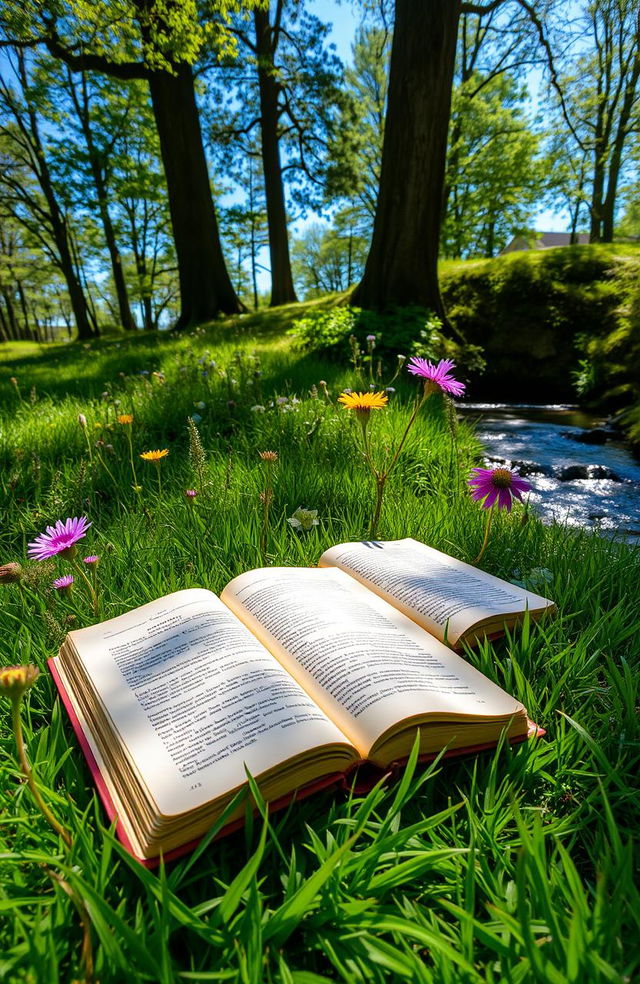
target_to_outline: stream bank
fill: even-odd
[[[606,420],[569,405],[497,404],[460,404],[457,409],[462,419],[475,425],[475,433],[486,449],[486,467],[505,465],[524,477],[533,486],[528,500],[544,521],[589,529],[624,539],[631,543],[640,543],[640,466],[620,433],[610,428]]]

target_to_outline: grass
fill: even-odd
[[[44,796],[75,838],[71,857],[37,811],[18,774],[6,701],[0,721],[0,979],[5,983],[78,980],[81,933],[76,911],[52,869],[82,896],[91,916],[98,980],[108,982],[228,981],[315,984],[326,982],[610,982],[631,981],[639,970],[640,900],[634,879],[634,841],[640,817],[634,784],[640,764],[638,717],[639,554],[622,544],[542,524],[517,512],[498,518],[482,566],[501,577],[526,581],[558,601],[560,617],[465,654],[482,672],[519,698],[548,735],[534,744],[418,769],[411,763],[396,782],[369,793],[320,794],[268,819],[250,817],[245,829],[151,875],[131,861],[112,836],[49,676],[44,671],[26,703],[27,744]],[[218,592],[236,573],[261,564],[312,566],[326,546],[365,535],[374,494],[355,446],[357,423],[311,388],[324,378],[334,399],[344,385],[361,386],[347,370],[296,354],[280,333],[287,320],[278,312],[211,327],[187,337],[140,337],[38,350],[13,348],[0,366],[0,560],[25,563],[26,577],[19,585],[1,586],[0,655],[3,664],[33,661],[43,669],[67,630],[93,621],[81,590],[69,599],[54,597],[50,585],[65,563],[26,564],[26,543],[57,519],[85,513],[92,520],[85,551],[100,554],[101,617],[109,617],[176,589],[201,585]],[[386,539],[411,535],[468,561],[480,549],[483,516],[467,495],[463,480],[480,452],[471,432],[462,425],[453,443],[443,410],[430,401],[390,480],[379,533]],[[372,423],[379,454],[400,434],[408,416],[409,384]],[[156,469],[135,457],[140,492],[134,492],[125,427],[115,421],[120,412],[133,412],[133,451],[168,447],[159,495]],[[258,451],[279,451],[266,559],[262,553],[260,492],[265,475]],[[207,458],[203,489],[188,456],[187,417],[196,412]],[[320,525],[304,535],[285,522],[299,505],[318,510]],[[93,463],[77,414],[87,416]],[[201,488],[191,513],[183,491]]]

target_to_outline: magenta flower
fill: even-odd
[[[53,581],[51,586],[57,591],[64,593],[68,593],[74,582],[74,578],[73,575],[65,575]]]
[[[485,469],[479,468],[472,468],[472,476],[468,481],[474,501],[484,500],[481,507],[489,509],[497,502],[498,507],[511,511],[513,498],[522,501],[522,493],[531,490],[530,484],[506,468]]]
[[[98,555],[90,555],[82,559],[83,563],[88,566],[93,567],[97,566],[100,559]]]
[[[194,500],[197,496],[198,495],[198,491],[193,489],[188,489],[184,491],[184,493],[185,497],[189,500]]]
[[[429,388],[429,394],[438,388],[444,392],[453,396],[460,396],[464,394],[465,385],[455,380],[450,374],[451,370],[456,366],[452,360],[442,359],[436,365],[425,359],[415,356],[410,358],[407,368],[410,373],[424,380],[426,393]]]
[[[67,519],[64,523],[59,519],[54,526],[48,526],[46,532],[37,537],[32,543],[28,544],[28,556],[37,560],[44,560],[59,554],[64,554],[69,551],[68,557],[72,555],[74,546],[78,540],[83,538],[91,524],[85,517]]]

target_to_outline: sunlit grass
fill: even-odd
[[[548,735],[533,745],[417,769],[364,797],[342,793],[317,795],[268,820],[250,817],[244,830],[152,875],[133,863],[114,841],[45,666],[69,628],[91,623],[93,614],[81,588],[69,599],[54,597],[49,585],[65,563],[26,563],[26,543],[58,518],[87,514],[93,524],[83,544],[102,557],[98,573],[104,619],[182,587],[204,586],[219,592],[231,577],[264,562],[261,450],[277,451],[265,560],[276,565],[313,565],[327,546],[366,535],[374,494],[357,446],[357,422],[334,403],[343,386],[367,388],[345,368],[298,355],[279,334],[286,323],[270,314],[183,337],[119,339],[14,356],[0,368],[0,563],[19,560],[27,572],[20,585],[0,586],[0,655],[3,663],[34,662],[44,670],[27,703],[25,721],[29,752],[48,802],[75,840],[70,858],[19,780],[6,706],[0,719],[0,981],[68,982],[79,976],[79,926],[73,903],[46,873],[47,866],[59,872],[85,901],[93,923],[97,978],[102,982],[253,981],[311,984],[326,982],[623,982],[637,975],[640,910],[632,848],[638,826],[638,642],[640,561],[636,550],[594,536],[523,521],[523,510],[497,516],[482,566],[500,576],[529,583],[558,602],[560,617],[465,654],[481,671],[524,702]],[[388,483],[380,527],[382,538],[415,537],[468,561],[478,553],[483,533],[483,512],[469,500],[464,480],[479,451],[466,426],[453,439],[437,399],[426,406]],[[378,455],[394,447],[406,424],[413,385],[407,382],[370,424]],[[126,429],[115,418],[130,412],[133,454],[166,446],[160,495],[155,467],[135,457],[140,491],[134,491]],[[187,417],[197,413],[206,459],[202,474],[189,463]],[[320,524],[306,533],[285,522],[299,506],[317,510]],[[93,465],[78,413],[87,417]],[[313,387],[325,378],[332,402]],[[183,496],[186,488],[199,489],[194,505]],[[18,377],[22,401],[8,379]]]

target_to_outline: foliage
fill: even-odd
[[[566,401],[576,397],[571,382],[571,375],[587,355],[584,340],[589,339],[587,348],[616,332],[620,325],[621,311],[620,303],[629,264],[637,262],[637,247],[572,246],[545,250],[534,250],[510,253],[490,261],[442,265],[441,286],[450,319],[457,329],[469,342],[483,347],[489,368],[483,377],[474,381],[474,392],[483,397],[498,394],[500,399],[529,400],[533,402]],[[591,396],[604,395],[602,388]]]
[[[526,91],[506,72],[485,83],[474,73],[454,90],[446,182],[447,210],[442,232],[442,248],[445,256],[460,257],[483,255],[489,257],[504,247],[514,233],[528,224],[542,189],[542,171],[538,155],[539,138],[523,108]]]
[[[357,308],[337,306],[325,311],[319,310],[295,321],[289,333],[301,349],[335,360],[342,360],[350,355],[353,363],[383,363],[387,372],[395,372],[397,355],[417,355],[433,360],[444,358],[457,359],[466,371],[482,372],[485,364],[480,347],[444,337],[442,330],[442,324],[434,314],[416,306],[391,309],[388,313],[382,314]],[[375,346],[373,352],[368,349],[367,336],[375,336]],[[382,368],[376,371],[380,377]]]
[[[57,870],[86,902],[93,926],[97,978],[104,984],[184,980],[272,981],[276,984],[385,984],[389,982],[583,981],[621,983],[637,976],[640,903],[634,879],[633,843],[640,820],[634,782],[640,767],[638,717],[638,553],[621,543],[499,514],[486,555],[485,569],[510,580],[544,566],[552,574],[546,592],[558,602],[559,617],[464,653],[471,664],[525,703],[547,736],[523,747],[408,769],[367,796],[348,791],[319,794],[267,819],[249,817],[245,830],[152,874],[130,860],[116,844],[45,667],[66,630],[91,623],[91,613],[47,594],[52,571],[30,564],[20,585],[1,586],[0,631],[3,664],[34,661],[44,671],[31,693],[24,726],[38,781],[77,843],[71,860],[62,860],[59,841],[38,814],[17,775],[7,717],[0,718],[0,976],[6,983],[77,979],[79,932],[73,901],[46,874]],[[276,330],[281,311],[257,318],[243,318],[179,339],[159,335],[46,349],[13,345],[0,377],[0,486],[2,559],[24,558],[24,542],[60,516],[89,512],[106,618],[179,588],[203,585],[219,592],[229,578],[258,562],[260,548],[260,449],[273,448],[281,456],[274,484],[269,562],[279,565],[314,565],[326,546],[362,537],[371,504],[351,452],[356,422],[313,389],[323,375],[331,398],[355,380],[345,367],[290,351]],[[469,561],[482,539],[482,516],[462,485],[479,450],[465,425],[460,427],[455,448],[439,414],[420,419],[390,481],[380,534],[390,538],[412,535]],[[142,496],[132,491],[125,437],[114,421],[117,410],[133,410],[135,447],[170,447],[163,471],[164,494],[146,471]],[[193,485],[185,424],[197,401],[207,405],[199,411],[209,497],[189,507],[182,490]],[[86,413],[95,439],[114,446],[106,469],[90,470],[77,413]],[[398,440],[409,414],[397,393],[376,429],[381,445]],[[301,538],[285,520],[300,505],[318,510],[319,523]],[[35,403],[20,403],[8,376],[16,374],[25,393],[36,386]],[[263,412],[252,411],[260,384]],[[166,382],[140,373],[161,369]]]
[[[361,227],[356,210],[347,207],[336,214],[330,227],[323,226],[318,223],[310,224],[293,243],[292,253],[294,278],[299,289],[305,298],[317,297],[322,293],[347,290],[359,280],[364,269],[368,248],[368,237],[361,234]]]

